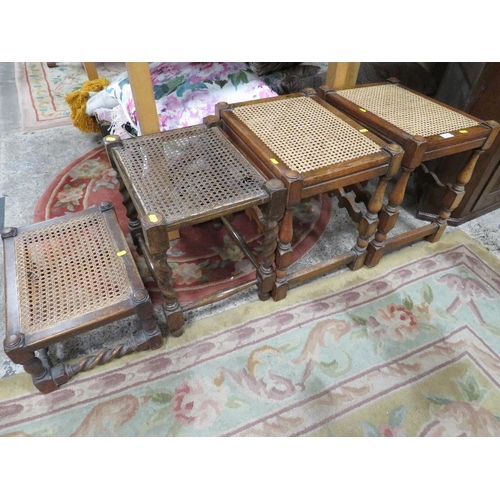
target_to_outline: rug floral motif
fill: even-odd
[[[170,262],[173,272],[175,289],[181,302],[187,302],[218,290],[229,281],[235,285],[250,281],[255,278],[255,269],[224,228],[216,232],[209,224],[200,226],[181,228],[181,237],[173,241],[169,252]],[[141,274],[154,302],[161,302],[161,296],[143,258],[137,254],[130,236],[116,174],[109,162],[104,147],[98,147],[70,165],[54,180],[40,199],[35,210],[35,221],[45,220],[82,210],[89,207],[98,205],[103,201],[111,201],[117,213],[121,227],[125,234]],[[324,231],[331,215],[331,200],[327,195],[312,198],[297,205],[294,211],[294,231],[292,243],[295,261],[309,251]],[[258,255],[261,248],[259,244],[261,239],[256,227],[244,213],[235,215],[232,225],[238,230],[252,250]]]
[[[82,63],[66,62],[58,63],[56,67],[49,68],[45,62],[17,62],[16,67],[16,82],[18,91],[24,131],[31,131],[59,126],[71,125],[70,109],[65,99],[66,95],[80,89],[88,79]],[[100,77],[112,78],[125,69],[124,63],[98,63],[97,69]]]
[[[34,389],[4,398],[0,404],[0,434],[6,436],[354,436],[400,437],[405,436],[500,436],[500,261],[485,258],[486,251],[457,231],[447,243],[422,243],[401,253],[386,270],[364,270],[348,275],[342,287],[335,288],[338,277],[325,278],[297,289],[299,296],[290,302],[256,304],[255,311],[226,311],[225,316],[234,319],[230,326],[205,328],[208,323],[192,325],[180,339],[169,340],[161,352],[143,353],[127,363],[111,365],[104,371],[75,379],[50,395],[39,395]]]

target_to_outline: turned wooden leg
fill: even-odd
[[[122,202],[126,210],[127,219],[137,219],[137,212],[134,206],[129,193],[123,181],[120,171],[116,163],[113,149],[122,145],[122,139],[116,135],[109,135],[104,138],[104,143],[110,164],[116,173],[116,176],[119,183],[119,190],[122,197]]]
[[[126,212],[126,216],[129,221],[129,228],[132,229],[130,226],[130,221],[134,227],[137,225],[136,222],[138,219],[138,214],[129,192],[118,169],[115,169],[117,179],[119,183],[119,191],[122,197],[122,203],[125,208]]]
[[[398,144],[389,144],[386,149],[392,156],[389,166],[385,175],[381,177],[373,194],[368,203],[366,212],[359,223],[358,230],[358,239],[353,251],[356,255],[356,259],[348,266],[354,271],[360,268],[363,264],[369,260],[370,255],[368,247],[370,241],[375,233],[381,231],[382,219],[382,214],[379,220],[379,213],[384,202],[384,197],[388,182],[399,169],[403,153],[403,149]],[[399,201],[398,206],[403,200],[404,193],[408,180],[408,176],[406,176],[401,183],[397,192],[397,200],[395,195],[393,201]],[[397,206],[396,209],[396,216],[394,220],[395,225],[397,216]],[[398,182],[405,176],[402,174]],[[386,226],[384,231],[389,231]],[[392,195],[396,191],[394,188]],[[385,232],[384,241],[387,234]]]
[[[379,212],[379,223],[374,238],[368,245],[365,263],[368,267],[373,267],[378,264],[384,252],[384,244],[388,234],[394,227],[399,217],[399,208],[404,198],[409,178],[415,168],[401,167],[401,173],[394,187],[389,195],[388,204]],[[399,168],[401,159],[399,159],[398,169]]]
[[[43,364],[41,360],[36,357],[34,352],[25,350],[25,338],[23,334],[11,334],[4,339],[4,349],[6,354],[14,363],[23,365],[24,371],[32,376],[33,383],[38,390],[44,394],[49,393],[57,389],[58,385],[52,376],[51,369]]]
[[[99,365],[103,365],[133,352],[149,349],[157,349],[162,345],[163,339],[153,314],[153,308],[150,300],[149,295],[145,289],[138,289],[133,292],[130,299],[135,306],[135,311],[139,318],[141,329],[134,335],[132,340],[128,342],[119,344],[111,348],[101,350],[97,353],[83,358],[76,362],[66,363],[61,363],[52,368],[51,372],[54,380],[58,386],[63,385],[80,372],[90,370]]]
[[[53,366],[48,354],[48,348],[42,348],[37,351],[37,355],[40,360],[45,367],[49,369],[53,368],[51,367]]]
[[[453,210],[458,207],[465,193],[465,186],[469,181],[473,173],[476,164],[480,156],[484,151],[484,149],[478,149],[473,152],[469,160],[459,173],[453,185],[448,184],[446,193],[443,198],[440,211],[438,216],[434,222],[437,226],[437,231],[426,238],[427,241],[432,242],[437,242],[441,237],[447,227],[447,222]]]
[[[116,135],[109,135],[104,138],[104,143],[110,163],[116,174],[119,185],[119,191],[122,197],[122,203],[125,208],[128,221],[128,225],[132,238],[134,244],[139,255],[142,255],[142,251],[138,241],[137,236],[142,233],[142,228],[139,220],[137,211],[134,205],[129,192],[124,182],[119,169],[116,164],[112,149],[122,145],[122,139]]]
[[[133,336],[137,344],[137,350],[156,349],[160,347],[163,343],[163,338],[154,315],[154,309],[148,293],[145,289],[139,289],[134,291],[131,297],[132,300],[135,305],[135,310],[140,322],[140,330]]]
[[[410,176],[414,170],[406,167],[402,167],[402,172],[390,194],[387,205],[381,211],[379,215],[379,224],[374,239],[370,242],[365,262],[368,267],[372,267],[378,264],[384,253],[384,244],[388,234],[394,227],[399,217],[399,207],[402,203],[408,182]]]
[[[143,255],[142,247],[141,247],[139,239],[141,237],[143,237],[143,229],[141,221],[139,218],[131,218],[128,222],[128,226],[132,240],[136,249],[136,250],[139,255]]]
[[[133,292],[130,299],[135,306],[135,311],[139,319],[141,329],[133,335],[133,339],[128,342],[119,344],[109,349],[102,349],[97,353],[83,358],[76,362],[68,363],[61,363],[55,366],[52,370],[52,375],[58,386],[63,385],[80,372],[90,370],[99,365],[103,365],[133,352],[151,349],[158,349],[163,343],[163,339],[161,333],[154,316],[154,310],[148,294],[145,289],[138,289]]]
[[[481,154],[482,154],[491,147],[500,131],[500,125],[495,121],[489,120],[481,124],[491,129],[487,139],[481,148],[474,150],[468,161],[458,174],[454,184],[446,186],[448,189],[442,201],[442,205],[438,216],[434,222],[437,226],[437,231],[426,238],[430,242],[435,242],[439,240],[447,227],[447,222],[453,210],[457,208],[461,201],[465,193],[465,187],[472,177],[476,164]]]
[[[390,167],[386,174],[380,178],[373,194],[368,202],[366,211],[363,215],[358,225],[358,235],[357,242],[352,250],[356,256],[355,260],[347,266],[352,270],[358,270],[364,265],[367,254],[367,248],[370,241],[378,227],[379,223],[378,215],[383,205],[383,201],[387,185],[394,172]],[[399,146],[396,147],[400,150]]]
[[[144,234],[145,244],[143,247],[143,252],[149,264],[162,295],[164,301],[163,308],[166,318],[168,327],[172,336],[180,336],[183,332],[184,319],[182,310],[179,304],[177,296],[173,288],[173,280],[172,270],[168,264],[167,253],[170,247],[168,235],[168,229],[165,220],[161,214],[157,213],[151,213],[141,217],[141,222]]]
[[[276,254],[276,278],[275,285],[272,292],[272,296],[275,301],[279,301],[286,297],[289,286],[287,280],[288,267],[291,265],[293,256],[293,251],[291,243],[293,235],[293,207],[287,207],[283,217],[279,233]]]
[[[260,300],[267,300],[271,295],[276,279],[276,272],[274,268],[274,264],[276,259],[276,252],[279,234],[279,230],[278,221],[282,219],[284,211],[286,192],[283,182],[277,179],[267,181],[264,188],[268,192],[269,196],[266,213],[262,220],[263,230],[261,261],[258,272],[259,278],[259,288],[258,293]]]

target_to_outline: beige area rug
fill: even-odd
[[[500,261],[461,231],[455,231],[433,245],[425,241],[386,256],[377,267],[332,275],[291,290],[285,301],[253,302],[188,325],[182,338],[169,338],[159,351],[136,353],[81,374],[51,394],[42,395],[33,388],[29,375],[19,374],[0,380],[0,436],[363,436],[392,437],[415,436],[500,436]]]
[[[55,68],[49,68],[45,62],[16,62],[15,76],[22,119],[23,132],[29,132],[54,127],[71,125],[70,109],[65,100],[65,95],[80,89],[88,79],[82,63],[78,62],[59,62]],[[111,79],[125,69],[125,63],[96,63],[99,77]]]

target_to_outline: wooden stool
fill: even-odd
[[[380,223],[374,239],[369,246],[366,264],[371,267],[378,263],[384,252],[418,240],[425,239],[432,242],[438,241],[445,230],[451,213],[459,204],[465,193],[465,187],[471,177],[478,158],[494,142],[499,130],[499,124],[493,121],[483,121],[401,85],[395,78],[386,82],[362,85],[352,88],[335,91],[326,86],[320,88],[318,93],[324,100],[345,112],[382,137],[402,145],[405,151],[402,163],[402,173],[389,196],[389,201],[380,214]],[[403,200],[409,177],[418,166],[444,190],[439,215],[427,225],[395,236],[387,239],[388,233],[394,228],[399,214],[399,207]],[[471,150],[471,157],[466,164],[446,186],[421,162]]]
[[[164,341],[153,314],[153,307],[120,228],[111,203],[103,203],[100,207],[19,228],[8,228],[1,232],[4,248],[6,303],[6,337],[4,341],[5,352],[14,363],[21,364],[32,377],[35,386],[42,393],[52,392],[78,373],[123,356],[133,351],[159,348]],[[53,366],[48,355],[48,346],[133,314],[138,316],[141,327],[131,341],[86,357],[77,362]]]
[[[217,122],[216,117],[206,117],[204,124],[123,140],[116,136],[105,136],[105,143],[110,160],[118,176],[132,236],[139,253],[143,255],[163,297],[163,307],[171,335],[178,336],[182,334],[184,322],[184,312],[224,299],[257,284],[259,299],[269,299],[276,278],[274,263],[279,228],[278,221],[284,216],[285,188],[281,181],[274,179],[269,180],[254,167],[229,140]],[[168,261],[169,234],[185,226],[192,226],[214,220],[219,228],[224,225],[233,239],[256,269],[256,279],[239,285],[229,284],[226,290],[209,294],[192,302],[180,304],[173,286],[172,271]],[[260,255],[254,255],[242,237],[231,224],[230,219],[234,213],[246,211],[256,222],[263,235]]]
[[[277,278],[272,297],[278,301],[285,297],[289,287],[344,265],[356,271],[363,265],[366,254],[366,248],[378,225],[377,214],[381,208],[387,183],[398,170],[403,152],[400,146],[383,141],[356,122],[319,98],[311,88],[304,92],[271,98],[233,104],[221,103],[216,108],[225,130],[233,141],[248,155],[265,175],[281,179],[287,188],[287,199],[286,210],[281,227],[277,257]],[[292,222],[294,206],[303,199],[322,193],[334,193],[339,200],[339,205],[347,209],[352,219],[358,224],[357,241],[350,251],[314,266],[307,266],[293,273],[287,272],[292,260]],[[372,196],[364,190],[362,184],[373,179],[377,179],[377,186]],[[355,203],[359,200],[363,201],[366,208],[362,210]]]

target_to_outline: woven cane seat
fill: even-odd
[[[137,210],[145,214],[151,212],[160,212],[165,218],[168,225],[180,224],[184,221],[192,221],[197,214],[204,215],[219,214],[223,208],[238,205],[245,207],[265,201],[269,195],[262,189],[266,180],[233,145],[219,127],[210,127],[198,125],[140,137],[123,141],[113,149],[119,169],[128,188],[135,198]]]
[[[441,105],[429,99],[396,85],[385,84],[381,85],[365,86],[337,91],[338,95],[354,103],[361,108],[370,112],[412,135],[428,137],[479,125],[479,122],[474,120],[463,114]]]
[[[131,295],[132,290],[124,260],[118,255],[126,249],[125,242],[119,247],[113,237],[106,221],[100,212],[94,212],[28,230],[19,234],[14,241],[18,303],[20,314],[20,331],[26,335],[36,331],[40,331],[95,311],[120,303]]]
[[[25,371],[31,375],[35,387],[42,393],[52,392],[80,372],[88,370],[134,351],[160,347],[164,341],[157,325],[152,304],[121,229],[111,202],[104,202],[99,206],[50,220],[21,227],[4,229],[1,233],[4,249],[6,314],[6,333],[3,349],[13,362],[24,366]],[[132,315],[138,316],[141,328],[132,334],[133,338],[108,348],[99,345],[98,351],[83,357],[54,364],[49,353],[49,347],[67,339]]]
[[[229,136],[270,176],[281,180],[287,188],[286,210],[280,226],[280,238],[276,260],[276,282],[273,292],[273,299],[280,300],[285,298],[288,288],[345,265],[356,271],[363,265],[365,256],[364,250],[375,231],[378,220],[376,213],[381,206],[387,181],[397,172],[403,153],[401,147],[389,143],[374,134],[366,127],[320,98],[312,88],[303,92],[241,103],[220,103],[218,107],[219,118]],[[339,208],[346,208],[353,221],[357,226],[355,246],[349,251],[317,263],[303,266],[290,273],[294,253],[292,247],[294,210],[300,201],[326,192],[339,199]],[[366,190],[361,194],[363,184],[373,180],[375,185],[373,195]],[[359,191],[358,201],[349,191],[352,185]],[[358,207],[357,202],[362,199]]]
[[[361,132],[314,100],[306,96],[299,96],[284,99],[268,100],[233,108],[234,114],[268,147],[291,169],[304,173],[380,152],[380,146],[367,137]]]

